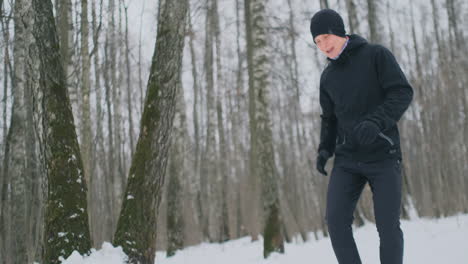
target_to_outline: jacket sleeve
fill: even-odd
[[[336,145],[337,125],[337,120],[336,116],[334,112],[334,106],[333,102],[327,92],[320,88],[320,93],[319,95],[320,99],[320,103],[322,110],[321,121],[320,140],[318,152],[325,150],[327,151],[329,156],[333,156],[335,149]]]
[[[383,131],[395,126],[409,106],[413,97],[413,90],[392,53],[386,48],[382,46],[378,46],[375,57],[376,68],[380,87],[383,89],[385,98],[383,102],[375,111],[368,115],[365,119],[375,122],[379,127]]]

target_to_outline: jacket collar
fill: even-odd
[[[336,60],[328,58],[327,58],[331,63],[336,64],[342,64],[347,61],[351,53],[355,50],[364,45],[368,43],[367,40],[360,36],[356,34],[351,34],[353,35],[348,35],[349,39],[349,41],[347,45],[340,55]]]

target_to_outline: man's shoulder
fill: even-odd
[[[368,43],[367,48],[374,54],[382,54],[380,53],[392,54],[392,53],[389,48],[381,44],[375,43]]]

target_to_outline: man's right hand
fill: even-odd
[[[325,176],[327,176],[327,172],[325,171],[325,167],[326,163],[330,156],[330,154],[325,150],[321,150],[318,155],[316,163],[316,167],[319,172]]]

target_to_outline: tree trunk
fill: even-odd
[[[383,38],[382,33],[384,32],[380,22],[379,16],[380,14],[379,10],[380,0],[367,0],[368,8],[368,16],[369,32],[369,36],[370,42],[375,43],[377,43],[381,44],[383,42]]]
[[[57,24],[58,35],[60,43],[60,51],[62,63],[64,71],[65,80],[72,104],[72,107],[75,107],[77,102],[77,91],[73,89],[72,81],[73,79],[73,57],[74,53],[73,40],[74,27],[73,20],[73,9],[71,0],[65,0],[56,2]]]
[[[130,56],[130,52],[128,32],[128,7],[125,7],[125,48],[126,46],[125,53],[125,57],[127,84],[127,104],[128,116],[129,126],[130,150],[130,157],[134,156],[133,155],[134,148],[133,121],[132,100],[131,77]]]
[[[29,45],[32,45],[32,37],[30,27],[32,23],[32,16],[30,3],[19,0],[15,2],[14,9],[15,36],[13,53],[14,57],[14,89],[12,89],[13,103],[11,114],[11,120],[5,144],[5,151],[3,167],[3,175],[8,175],[7,183],[10,187],[5,206],[9,209],[7,217],[12,220],[6,221],[5,229],[6,239],[3,240],[5,244],[5,260],[14,263],[26,263],[28,255],[27,252],[28,229],[27,220],[29,217],[27,210],[29,201],[29,179],[27,179],[26,168],[27,161],[26,148],[26,128],[27,110],[25,102],[25,94],[27,87],[32,82],[27,78],[32,78],[31,72],[27,71],[27,67],[30,62],[28,55]]]
[[[81,60],[82,64],[81,77],[82,113],[81,130],[82,128],[81,137],[82,154],[83,160],[84,174],[90,190],[87,197],[89,212],[91,233],[94,233],[95,226],[94,226],[96,215],[94,215],[92,208],[95,201],[92,190],[95,183],[94,172],[91,165],[92,161],[92,149],[93,139],[91,123],[90,90],[90,63],[88,39],[89,37],[88,12],[88,0],[81,0]]]
[[[129,263],[154,264],[156,233],[156,217],[161,195],[162,186],[164,182],[164,178],[176,102],[176,93],[180,86],[181,62],[184,42],[187,7],[187,1],[171,1],[165,0],[161,5],[161,15],[158,19],[158,31],[153,60],[148,83],[148,91],[141,123],[140,135],[137,145],[130,172],[115,236],[114,243],[123,247],[124,252],[129,256]]]
[[[219,199],[218,192],[217,176],[218,178],[217,161],[216,118],[215,91],[214,88],[214,68],[213,70],[214,58],[213,40],[214,34],[214,0],[207,0],[207,12],[205,25],[206,30],[205,41],[205,52],[204,63],[206,83],[206,139],[201,167],[201,199],[203,220],[202,225],[204,236],[210,241],[216,241],[219,234],[218,224],[219,220],[217,216],[219,211],[218,204]]]
[[[208,237],[207,225],[205,220],[205,211],[202,200],[206,196],[203,192],[206,186],[202,184],[205,177],[201,175],[200,171],[201,157],[201,148],[200,123],[199,119],[200,113],[199,109],[200,87],[198,79],[197,64],[195,49],[195,33],[193,29],[193,24],[191,18],[191,8],[189,3],[188,27],[189,45],[192,67],[193,89],[193,108],[192,112],[194,135],[194,150],[193,161],[194,167],[192,176],[199,180],[199,187],[197,191],[196,205],[197,209],[196,211],[198,220],[201,226],[203,239]]]
[[[216,53],[217,79],[216,77],[217,87],[216,107],[217,117],[217,123],[219,139],[219,151],[218,156],[219,164],[218,162],[221,180],[221,187],[220,198],[221,202],[220,223],[220,229],[219,242],[224,242],[229,240],[229,226],[228,203],[228,168],[229,164],[228,149],[223,119],[223,111],[222,100],[224,83],[222,81],[221,45],[219,16],[218,11],[218,0],[213,0],[213,21]]]
[[[249,214],[248,231],[253,240],[257,240],[260,232],[260,218],[261,218],[259,210],[260,206],[260,202],[259,187],[260,181],[257,170],[257,158],[256,153],[257,149],[255,138],[257,137],[256,133],[256,118],[255,114],[256,110],[256,105],[254,85],[254,62],[253,57],[254,51],[253,47],[254,43],[253,21],[252,15],[251,0],[244,0],[244,7],[246,31],[246,44],[247,60],[248,80],[249,116],[249,123],[250,145],[248,164],[249,168],[247,184],[248,202],[249,200],[248,208]]]
[[[169,151],[170,153],[168,172],[167,195],[167,233],[168,237],[167,256],[171,256],[175,255],[176,251],[182,249],[184,244],[184,230],[185,224],[183,216],[183,201],[184,193],[182,187],[182,180],[186,178],[186,169],[185,156],[188,136],[184,97],[183,89],[179,89],[177,94],[175,115],[174,119],[172,143]]]
[[[110,177],[113,177],[113,185],[112,185],[114,196],[114,207],[113,209],[115,213],[114,218],[118,217],[118,214],[121,203],[121,199],[124,187],[125,177],[121,155],[122,140],[121,137],[121,83],[119,82],[117,74],[119,70],[117,58],[117,53],[118,49],[117,42],[121,42],[117,38],[117,31],[115,15],[116,11],[116,0],[109,0],[109,12],[110,14],[109,35],[110,81],[110,88],[112,104],[112,116],[113,130],[112,132],[114,141],[113,150],[113,155],[112,155],[114,167],[112,168]]]
[[[329,8],[329,5],[328,0],[320,0],[320,8],[322,9]]]
[[[268,74],[269,72],[266,28],[267,26],[265,7],[268,1],[262,0],[246,0],[246,11],[251,19],[246,21],[248,28],[251,28],[247,34],[251,34],[248,38],[247,45],[247,49],[251,49],[250,58],[248,59],[249,75],[249,89],[253,91],[249,100],[255,100],[255,108],[251,116],[255,117],[252,123],[255,128],[255,132],[251,137],[251,147],[252,156],[256,157],[254,165],[256,167],[255,174],[249,176],[261,178],[264,225],[263,235],[264,239],[264,245],[263,254],[266,259],[273,252],[284,252],[283,237],[281,230],[282,224],[279,208],[278,176],[274,158],[272,132],[269,109],[269,91]]]
[[[105,98],[107,114],[107,126],[108,132],[107,139],[108,137],[107,162],[108,166],[105,176],[105,187],[107,196],[106,200],[110,209],[109,213],[111,221],[109,224],[112,231],[116,230],[115,229],[117,216],[118,212],[116,202],[117,204],[117,199],[115,183],[117,178],[116,174],[115,165],[115,155],[114,127],[113,116],[111,83],[109,75],[111,69],[110,65],[112,64],[109,53],[109,36],[106,36],[105,46],[104,51],[105,63],[105,67],[103,70],[103,75],[105,90]]]
[[[3,34],[2,33],[5,43],[4,63],[3,96],[2,100],[3,110],[2,118],[3,122],[2,144],[1,153],[5,155],[0,157],[3,163],[6,158],[6,145],[8,132],[7,118],[8,102],[7,97],[8,99],[9,75],[12,70],[10,60],[10,31],[8,30],[9,26],[13,11],[11,11],[9,16],[0,18]],[[6,241],[0,244],[0,259],[5,259],[6,263],[8,261],[9,253],[12,251],[8,248],[10,239],[9,237],[9,233],[6,227],[9,225],[10,214],[9,210],[11,206],[7,205],[9,198],[9,187],[10,179],[9,175],[4,173],[4,168],[0,168],[0,174],[0,241]]]
[[[346,7],[348,15],[348,24],[349,30],[348,34],[358,34],[359,22],[358,18],[357,13],[356,5],[354,0],[346,0]]]
[[[96,143],[92,145],[92,158],[91,169],[94,173],[94,181],[89,185],[93,202],[90,213],[91,214],[93,223],[91,223],[92,230],[91,234],[95,247],[99,247],[103,242],[112,240],[113,224],[113,219],[109,197],[109,192],[105,180],[109,175],[106,162],[105,147],[104,148],[105,139],[103,133],[104,125],[103,123],[105,119],[102,107],[102,90],[101,77],[103,71],[101,69],[99,51],[99,35],[101,31],[103,6],[101,0],[99,8],[96,7],[96,0],[93,0],[91,11],[92,15],[93,49],[91,53],[93,57],[94,71],[95,80],[94,84],[96,96],[96,118],[95,120],[96,134],[94,141]],[[97,216],[102,213],[104,216],[98,219],[93,217],[93,214]],[[98,9],[99,14],[95,13]]]
[[[247,219],[248,214],[246,208],[249,201],[247,195],[242,195],[244,189],[244,185],[249,179],[245,169],[247,161],[246,158],[247,155],[242,143],[242,135],[245,135],[245,126],[242,117],[244,113],[245,99],[244,82],[243,73],[244,75],[243,63],[245,56],[241,50],[241,17],[240,10],[242,6],[241,0],[236,0],[236,50],[237,58],[236,81],[235,91],[230,93],[230,101],[234,101],[231,107],[231,123],[232,131],[233,157],[235,169],[235,177],[237,180],[236,188],[237,206],[237,229],[233,237],[238,237],[245,236]]]
[[[41,153],[48,184],[47,199],[45,210],[45,227],[43,263],[59,263],[59,256],[68,257],[75,249],[82,254],[88,253],[91,246],[86,199],[87,186],[83,172],[83,167],[66,86],[65,77],[59,51],[59,45],[53,15],[51,1],[33,0],[34,19],[33,34],[38,47],[36,55],[40,62],[39,71],[39,89],[34,91],[35,113],[35,119],[36,129],[40,139]]]

